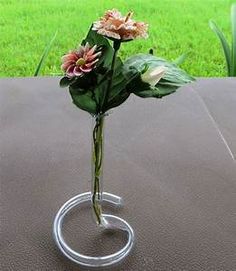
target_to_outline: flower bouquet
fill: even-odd
[[[68,87],[74,104],[79,108],[88,112],[93,117],[94,121],[92,136],[93,141],[92,148],[92,191],[77,196],[65,203],[59,211],[54,222],[54,237],[58,246],[65,255],[72,260],[80,264],[88,266],[107,266],[115,263],[127,256],[133,245],[134,234],[130,225],[125,221],[118,217],[102,213],[102,202],[106,201],[118,205],[121,203],[121,198],[116,196],[102,191],[103,145],[103,134],[104,120],[109,110],[120,105],[124,102],[133,94],[143,98],[161,98],[174,92],[180,87],[187,83],[193,81],[193,78],[173,63],[150,54],[141,53],[134,55],[124,61],[117,55],[122,44],[140,38],[148,38],[148,24],[141,22],[137,22],[132,19],[132,12],[129,12],[126,16],[122,16],[120,12],[116,10],[108,10],[99,21],[94,22],[90,28],[86,38],[82,42],[78,49],[73,50],[62,57],[62,68],[64,75],[60,82],[60,87]],[[61,224],[65,213],[75,206],[86,201],[91,203],[93,212],[96,223],[102,227],[115,229],[116,228],[122,229],[128,233],[128,242],[124,248],[114,254],[102,257],[92,257],[81,254],[72,250],[65,242],[61,233]]]

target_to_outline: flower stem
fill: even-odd
[[[109,97],[109,93],[111,89],[114,72],[115,64],[117,53],[120,47],[121,43],[119,40],[115,40],[113,44],[114,52],[112,60],[110,73],[109,75],[107,88],[104,97],[101,113],[95,116],[95,125],[93,129],[93,133],[92,162],[92,202],[93,212],[95,216],[96,222],[98,225],[102,225],[102,208],[101,204],[102,200],[102,195],[101,182],[102,174],[103,152],[103,135],[104,115],[108,101]]]
[[[101,224],[102,208],[101,206],[102,196],[101,182],[102,182],[102,173],[103,151],[103,134],[104,116],[102,115],[97,115],[99,116],[95,116],[95,125],[93,129],[93,135],[92,156],[92,204],[93,210],[95,217],[96,223],[100,225]]]
[[[109,93],[110,92],[112,85],[112,83],[114,72],[115,63],[117,54],[121,44],[121,41],[117,40],[114,40],[113,46],[114,52],[112,60],[110,74],[109,76],[108,83],[105,95],[104,96],[104,100],[102,108],[102,112],[104,113],[106,109],[107,101],[108,103]]]

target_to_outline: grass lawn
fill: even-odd
[[[195,76],[222,76],[226,75],[224,58],[218,40],[208,26],[208,20],[213,18],[230,38],[230,21],[229,17],[230,5],[235,1],[225,0],[102,0],[0,0],[0,72],[0,77],[15,76],[32,76],[45,46],[57,29],[58,35],[44,66],[42,74],[49,75],[60,73],[60,57],[70,49],[76,46],[86,34],[91,22],[98,19],[106,9],[117,8],[125,13],[130,10],[135,12],[135,19],[148,22],[150,26],[149,39],[145,40],[139,40],[123,44],[121,54],[123,59],[132,54],[140,52],[146,52],[153,47],[156,55],[173,60],[183,53],[190,53],[182,67]]]

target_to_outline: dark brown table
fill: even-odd
[[[122,210],[108,210],[126,219],[134,228],[136,235],[136,243],[132,254],[120,265],[110,269],[123,271],[190,270],[236,270],[236,79],[232,78],[219,79],[200,79],[196,82],[183,88],[177,93],[161,100],[151,99],[141,99],[133,96],[122,106],[112,111],[106,122],[106,137],[104,187],[106,191],[120,195],[124,198],[125,205]],[[0,79],[0,141],[1,215],[1,271],[40,270],[61,271],[84,270],[63,257],[56,248],[52,236],[52,222],[59,207],[69,198],[90,188],[90,143],[91,121],[89,115],[73,106],[67,90],[58,88],[58,78],[43,78]],[[79,248],[85,253],[104,253],[113,251],[121,244],[123,236],[111,233],[107,236],[99,232],[97,237],[86,208],[72,212],[65,225],[65,234],[68,241],[75,249]]]

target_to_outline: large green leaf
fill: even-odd
[[[209,25],[212,30],[216,35],[220,41],[222,46],[222,48],[224,52],[226,62],[227,66],[228,75],[230,76],[231,74],[231,54],[229,45],[223,33],[219,28],[214,21],[210,20],[209,23]]]
[[[94,90],[95,94],[100,106],[102,106],[102,111],[106,111],[111,108],[117,106],[123,102],[128,98],[129,94],[131,94],[126,91],[126,86],[128,82],[128,80],[124,77],[123,70],[123,64],[120,58],[118,57],[117,56],[115,63],[114,72],[112,78],[112,84],[109,92],[108,95],[106,103],[104,104],[105,95],[108,85],[108,79],[111,75],[110,72],[104,75],[99,77],[98,84]]]
[[[136,95],[143,98],[148,98],[152,97],[157,98],[161,98],[172,93],[176,91],[176,88],[174,87],[151,87],[151,88],[137,92],[133,93]]]
[[[148,54],[137,54],[127,59],[124,63],[124,74],[125,76],[130,74],[130,69],[135,68],[137,71],[142,72],[146,64],[149,68],[153,68],[157,67],[162,66],[166,67],[166,71],[163,77],[164,80],[172,83],[176,83],[178,85],[183,85],[186,83],[192,82],[195,79],[189,75],[183,70],[173,63],[161,58]]]
[[[231,15],[232,33],[232,48],[231,65],[231,76],[236,76],[236,3],[233,3],[231,7]]]
[[[178,67],[173,63],[149,54],[139,54],[129,58],[125,61],[124,66],[123,72],[128,81],[129,77],[133,77],[132,81],[127,86],[130,92],[132,92],[137,95],[143,97],[153,97],[160,98],[164,96],[172,93],[179,87],[194,80],[194,78],[190,76],[183,70]],[[157,83],[156,88],[153,88],[147,83],[142,82],[141,78],[141,74],[148,69],[153,68],[159,67],[163,65],[166,69],[165,73],[162,79]]]
[[[127,88],[127,85],[132,81],[133,77],[131,76],[127,78],[124,74],[123,71],[124,65],[119,57],[117,57],[116,60],[115,68],[113,76],[112,86],[108,97],[108,102],[106,106],[106,110],[117,106],[121,104],[129,97],[130,93]]]
[[[65,76],[60,80],[60,87],[65,88],[63,87],[67,87],[75,81],[75,78],[69,78]]]
[[[144,98],[153,97],[157,98],[161,98],[172,93],[176,91],[176,89],[180,86],[172,85],[166,85],[158,84],[156,87],[152,86],[151,86],[147,83],[142,82],[141,78],[139,77],[138,77],[129,84],[128,83],[127,89],[136,95]]]
[[[130,93],[128,92],[124,89],[117,95],[111,99],[110,99],[108,104],[106,105],[105,110],[106,111],[112,108],[116,107],[120,105],[124,102],[126,101],[126,100],[130,95]]]
[[[118,57],[117,56],[115,64],[113,77],[111,89],[109,93],[108,100],[108,101],[112,99],[116,96],[123,90],[124,90],[127,83],[127,81],[123,74],[123,64],[120,58]]]
[[[87,41],[91,46],[97,45],[100,46],[102,50],[102,54],[100,58],[99,57],[99,61],[96,66],[100,66],[101,65],[105,67],[109,67],[110,68],[112,60],[113,52],[114,51],[108,40],[103,36],[97,33],[96,31],[92,30],[92,25],[86,37],[82,42],[82,45],[85,45]]]
[[[97,110],[97,105],[92,91],[89,91],[85,92],[82,90],[73,88],[70,86],[69,88],[72,99],[74,104],[81,109],[86,111],[90,113],[91,114],[96,114],[98,109]]]
[[[104,103],[105,93],[106,93],[108,82],[107,77],[105,74],[104,78],[102,78],[98,84],[94,87],[93,92],[94,90],[96,100],[99,106],[98,110],[102,110],[102,107]]]
[[[175,92],[178,88],[178,86],[164,85],[158,85],[158,91],[160,98],[161,98],[165,96]]]

